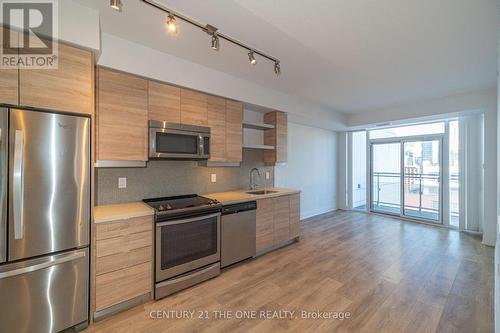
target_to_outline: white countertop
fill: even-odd
[[[154,210],[146,204],[142,202],[131,202],[133,203],[95,206],[94,210],[94,223],[100,223],[126,219],[144,216],[154,215]],[[203,194],[206,197],[217,200],[223,204],[232,204],[250,201],[300,193],[301,190],[281,188],[260,188],[259,190],[266,190],[274,192],[260,195],[246,193],[251,190],[240,190],[224,192]]]
[[[300,190],[283,188],[260,188],[255,190],[266,190],[275,192],[273,193],[258,195],[246,193],[252,190],[240,190],[225,192],[203,194],[203,196],[213,199],[217,200],[223,204],[232,204],[245,202],[255,200],[294,194],[300,193]]]
[[[153,215],[154,211],[151,207],[142,202],[132,202],[132,203],[109,205],[96,206],[94,209],[94,223],[98,223],[107,222],[138,217]]]

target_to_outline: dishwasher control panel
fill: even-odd
[[[254,210],[258,207],[256,201],[249,201],[251,202],[237,203],[239,204],[224,205],[222,209],[222,215],[232,214],[250,210]]]

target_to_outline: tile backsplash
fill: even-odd
[[[137,201],[147,198],[197,193],[198,194],[218,192],[249,188],[249,180],[250,170],[254,167],[259,168],[264,186],[272,187],[274,183],[274,171],[272,166],[265,166],[263,162],[263,152],[256,150],[243,150],[243,161],[240,167],[211,167],[199,166],[197,161],[149,161],[146,168],[106,168],[96,169],[96,203],[100,205],[122,203]],[[118,189],[118,177],[127,177],[127,189]],[[214,172],[218,181],[211,183],[211,176]],[[265,180],[265,171],[270,172],[270,180]]]

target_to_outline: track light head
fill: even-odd
[[[173,33],[176,33],[177,31],[177,23],[175,17],[171,14],[169,14],[168,17],[167,22],[168,30]]]
[[[123,6],[121,0],[110,0],[110,7],[116,11],[122,12],[122,7]]]
[[[256,65],[257,63],[257,61],[255,57],[254,52],[255,51],[251,50],[250,51],[248,54],[249,61],[252,65]]]
[[[274,70],[274,71],[276,75],[280,75],[281,74],[280,61],[275,61]]]
[[[211,48],[216,51],[219,51],[220,45],[219,38],[215,32],[212,36],[211,44]]]

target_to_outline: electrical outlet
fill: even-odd
[[[266,171],[265,174],[265,179],[268,180],[270,179],[270,172]]]
[[[217,179],[216,174],[211,174],[211,182],[214,183],[218,180]]]
[[[127,187],[127,178],[125,177],[119,177],[118,180],[118,187],[119,189],[123,189]]]

